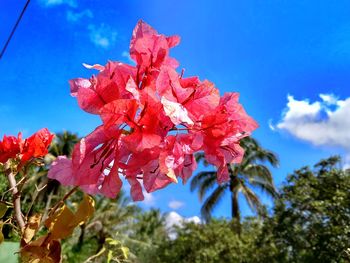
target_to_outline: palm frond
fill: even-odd
[[[226,189],[227,189],[227,185],[219,185],[210,195],[205,201],[202,206],[201,210],[201,214],[205,221],[209,221],[211,217],[211,215],[216,206],[217,206],[223,197]]]
[[[259,164],[248,164],[242,171],[241,169],[240,174],[247,176],[249,178],[259,178],[259,180],[268,182],[271,184],[273,184],[273,178],[271,172],[266,166]]]
[[[216,173],[211,173],[204,179],[206,180],[202,180],[202,182],[199,186],[198,192],[199,200],[202,201],[204,197],[210,189],[214,188],[213,187],[217,182],[217,180]]]
[[[193,176],[193,177],[190,184],[190,189],[192,192],[198,188],[199,188],[201,184],[209,178],[217,176],[215,171],[203,171]]]
[[[205,157],[204,152],[199,152],[195,154],[195,158],[196,162],[199,162],[205,159]]]
[[[248,204],[251,209],[252,210],[258,213],[258,215],[261,215],[264,211],[264,207],[261,202],[257,195],[243,182],[241,184],[241,190]]]
[[[264,193],[274,198],[276,198],[278,195],[278,193],[274,185],[271,184],[265,181],[261,181],[256,179],[257,178],[253,178],[249,183],[253,186],[257,188]]]

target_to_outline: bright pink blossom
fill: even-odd
[[[48,176],[58,180],[65,185],[78,185],[87,193],[99,193],[109,197],[116,197],[122,185],[121,177],[125,178],[131,186],[131,195],[134,200],[143,200],[143,190],[151,192],[177,181],[180,177],[184,183],[188,180],[197,166],[194,156],[197,151],[204,151],[207,161],[218,168],[217,176],[220,183],[229,180],[226,163],[240,163],[244,151],[239,145],[240,139],[249,135],[257,126],[256,122],[248,116],[238,101],[238,93],[226,93],[222,98],[214,84],[206,80],[202,81],[197,77],[184,78],[176,70],[178,62],[170,56],[170,49],[179,44],[180,39],[177,35],[168,37],[161,34],[140,20],[133,31],[130,47],[130,56],[136,63],[135,67],[111,60],[104,66],[99,65],[85,66],[98,71],[97,75],[88,79],[78,78],[70,81],[71,95],[77,97],[79,106],[86,111],[100,116],[103,124],[76,145],[73,152],[72,161],[60,156],[53,164]]]

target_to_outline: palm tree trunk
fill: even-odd
[[[239,185],[237,170],[235,172],[229,164],[228,166],[230,174],[230,182],[231,202],[231,206],[232,226],[236,233],[240,236],[241,232],[241,218],[238,200],[238,183]]]
[[[238,196],[238,191],[231,191],[231,211],[232,219],[235,219],[236,222],[233,223],[236,223],[232,226],[235,226],[236,233],[240,236],[241,232],[241,217],[239,209]]]
[[[238,200],[238,194],[236,190],[235,192],[231,192],[231,213],[232,219],[235,219],[240,222],[241,218],[240,219],[240,214]]]
[[[231,193],[231,213],[232,219],[237,219],[238,222],[240,222],[240,214],[238,200],[238,191],[237,187],[239,183],[238,180],[237,176],[237,171],[236,171],[228,164],[227,166],[230,173],[230,184],[229,188]]]

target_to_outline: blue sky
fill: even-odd
[[[254,1],[128,1],[32,0],[0,64],[0,87],[1,91],[0,112],[0,134],[15,134],[20,131],[27,135],[45,126],[54,131],[70,130],[85,136],[100,123],[99,119],[82,111],[69,93],[68,80],[77,77],[88,77],[93,73],[83,68],[82,63],[104,63],[108,60],[120,60],[128,63],[127,53],[132,30],[138,19],[142,19],[164,34],[179,34],[182,39],[180,45],[173,50],[172,55],[178,59],[188,75],[196,75],[214,82],[222,93],[235,90],[241,94],[241,100],[249,114],[259,122],[260,128],[253,134],[263,145],[279,154],[281,166],[273,171],[276,184],[280,186],[287,174],[302,166],[314,163],[332,154],[338,153],[349,159],[348,135],[350,107],[350,42],[350,2],[344,0],[332,1],[298,1],[276,0]],[[195,193],[191,194],[188,186],[174,185],[151,195],[143,206],[154,206],[170,212],[169,202],[178,203],[177,213],[187,217],[199,214],[200,204]],[[4,43],[25,1],[1,0],[0,5],[0,44]],[[227,197],[215,211],[215,216],[230,216]],[[244,213],[248,214],[246,205],[242,202]],[[329,99],[318,96],[326,93]]]

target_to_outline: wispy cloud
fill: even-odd
[[[39,2],[42,6],[49,7],[53,7],[62,5],[66,5],[70,7],[75,8],[78,6],[76,0],[39,0]]]
[[[277,125],[270,125],[272,129],[276,129],[285,131],[297,138],[311,143],[316,146],[333,146],[340,147],[346,151],[347,155],[346,159],[350,162],[350,117],[350,97],[342,101],[332,94],[320,94],[320,100],[311,103],[309,100],[298,100],[288,94],[288,103],[281,120]]]
[[[170,201],[168,205],[169,207],[170,208],[174,210],[176,210],[184,206],[185,204],[182,202],[177,200],[173,200],[171,201]]]
[[[77,22],[84,18],[84,17],[89,18],[93,18],[93,13],[90,9],[86,9],[80,12],[75,12],[71,10],[68,10],[66,14],[66,18],[68,22],[76,23]]]
[[[114,29],[113,31],[108,25],[102,24],[98,26],[91,24],[88,27],[89,32],[89,36],[92,43],[99,47],[107,49],[108,48],[114,44],[117,38],[117,33]]]

